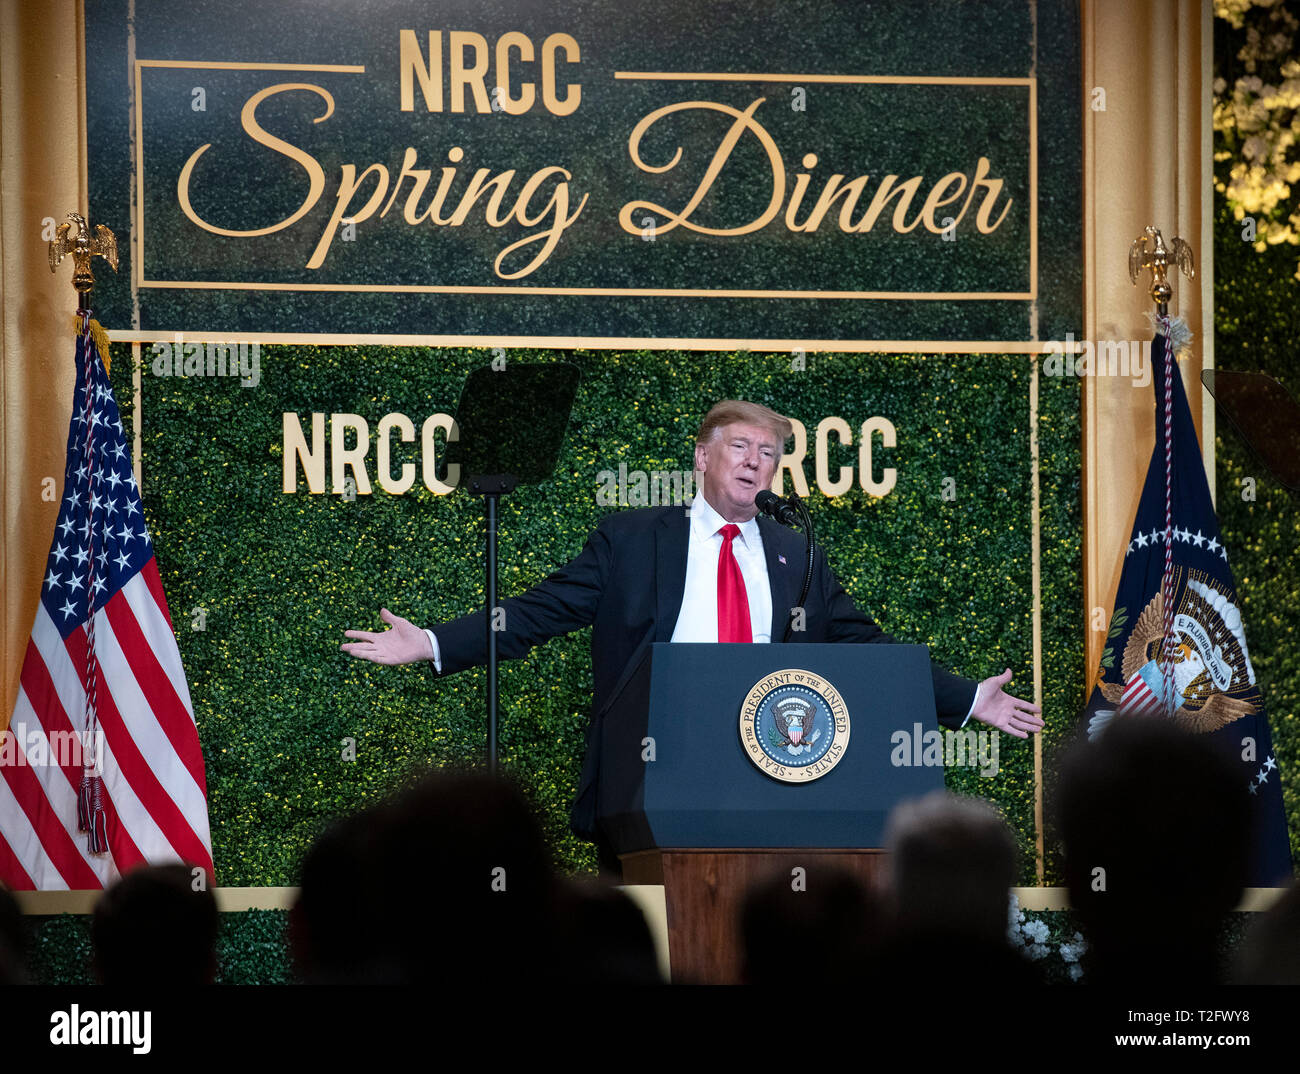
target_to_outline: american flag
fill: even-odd
[[[205,770],[189,693],[119,413],[103,362],[89,332],[87,319],[76,347],[76,383],[62,499],[32,631],[23,661],[16,704],[0,750],[0,882],[15,890],[102,889],[136,864],[181,861],[203,869],[213,883]]]

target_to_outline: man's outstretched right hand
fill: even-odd
[[[386,608],[380,610],[380,618],[392,628],[386,631],[374,632],[355,630],[345,630],[345,636],[356,640],[340,644],[341,650],[354,657],[386,665],[408,664],[433,659],[434,653],[428,634],[409,620],[395,615]]]

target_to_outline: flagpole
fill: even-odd
[[[82,423],[85,427],[84,458],[87,499],[87,584],[86,661],[83,685],[85,700],[83,742],[82,781],[78,791],[78,830],[87,834],[90,854],[103,854],[109,851],[102,768],[99,762],[99,750],[91,747],[99,739],[98,702],[99,673],[96,649],[96,621],[95,596],[99,589],[95,551],[94,511],[97,501],[93,486],[94,403],[91,388],[98,349],[92,333],[90,298],[95,283],[92,264],[94,255],[104,257],[116,272],[117,266],[116,238],[104,224],[92,230],[80,213],[70,212],[56,231],[56,238],[49,242],[49,262],[52,273],[69,253],[75,261],[72,282],[78,296],[77,314],[83,361],[81,384],[83,394]]]
[[[1193,253],[1189,244],[1175,236],[1167,248],[1158,228],[1149,225],[1129,249],[1129,271],[1131,282],[1135,284],[1142,269],[1151,270],[1151,282],[1148,292],[1156,307],[1157,332],[1164,337],[1164,385],[1163,434],[1165,453],[1165,497],[1164,564],[1161,585],[1162,623],[1163,633],[1159,660],[1165,717],[1172,718],[1175,712],[1174,661],[1172,478],[1173,417],[1172,410],[1174,363],[1174,332],[1167,308],[1173,291],[1168,276],[1171,260],[1189,280],[1195,277]]]

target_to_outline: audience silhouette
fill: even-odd
[[[1119,714],[1094,741],[1078,741],[1064,759],[1056,786],[1055,809],[1065,857],[1065,871],[1071,904],[1082,923],[1089,947],[1083,961],[1090,984],[1160,984],[1186,987],[1216,983],[1224,979],[1217,943],[1227,915],[1240,900],[1247,876],[1250,831],[1248,790],[1235,767],[1213,743],[1161,719]]]
[[[128,872],[99,898],[92,915],[92,934],[96,975],[104,985],[149,987],[212,984],[217,974],[216,942],[220,925],[214,894],[206,887],[206,877],[200,872],[198,885],[190,865],[142,865]]]
[[[289,914],[288,941],[297,976],[305,983],[423,985],[439,979],[464,985],[650,985],[663,983],[651,931],[635,902],[605,879],[577,881],[557,876],[534,811],[515,785],[479,770],[438,770],[422,775],[381,803],[329,825],[302,859],[299,892]],[[1214,743],[1158,719],[1120,715],[1093,741],[1079,741],[1064,756],[1051,805],[1061,839],[1070,901],[1086,935],[1085,980],[1093,984],[1202,986],[1229,979],[1219,954],[1222,924],[1243,893],[1249,849],[1249,802],[1235,768]],[[747,892],[736,924],[742,950],[742,981],[753,984],[852,983],[874,977],[902,988],[934,982],[989,987],[1041,984],[1040,972],[1008,941],[1009,894],[1017,875],[1017,842],[999,813],[982,800],[938,792],[897,805],[886,824],[887,861],[876,885],[835,867],[812,867],[799,885],[783,872]],[[216,980],[219,918],[213,895],[185,864],[135,868],[99,898],[92,919],[95,973],[108,985],[200,984]],[[1237,953],[1231,981],[1252,984],[1300,984],[1300,887],[1292,886],[1270,911],[1257,917]],[[0,889],[0,984],[26,982],[26,926],[14,896]],[[811,926],[835,942],[798,943]]]
[[[984,801],[940,791],[896,805],[888,821],[884,840],[890,853],[888,895],[892,918],[891,935],[879,954],[879,969],[890,981],[919,985],[938,979],[983,987],[1032,985],[1041,983],[1037,968],[1011,946],[1008,936],[1010,894],[1017,875],[1017,850],[1012,833],[999,813]]]

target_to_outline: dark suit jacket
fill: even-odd
[[[689,516],[682,506],[625,510],[604,518],[576,558],[522,595],[503,600],[506,628],[498,633],[498,657],[515,659],[554,636],[592,625],[593,703],[583,771],[572,814],[572,829],[583,838],[595,839],[595,794],[601,723],[624,674],[633,669],[646,645],[671,640],[684,595],[689,539]],[[895,642],[876,623],[861,613],[835,578],[819,548],[805,610],[804,630],[792,633],[792,643],[855,642]],[[803,578],[805,551],[803,536],[765,518],[758,519],[772,594],[772,641],[782,641],[790,608],[797,603]],[[434,627],[444,676],[487,662],[484,611]],[[974,699],[977,683],[932,666],[937,711],[941,724],[960,727]]]

